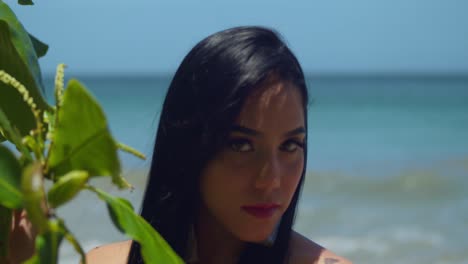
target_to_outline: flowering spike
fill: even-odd
[[[55,93],[56,103],[58,107],[60,107],[62,103],[63,92],[64,88],[64,71],[66,67],[66,65],[62,63],[57,66],[55,80]]]
[[[22,96],[25,103],[27,103],[35,117],[38,123],[40,119],[39,116],[40,111],[37,109],[37,105],[34,102],[33,98],[31,97],[30,96],[28,91],[23,84],[22,84],[13,77],[4,71],[0,69],[0,81],[16,89]]]

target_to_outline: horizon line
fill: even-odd
[[[304,74],[306,78],[312,77],[313,78],[459,78],[463,79],[468,78],[468,72],[305,72]],[[65,72],[65,75],[72,79],[75,76],[79,78],[116,78],[114,77],[123,78],[166,78],[174,75],[175,71],[170,73],[166,72],[108,72],[73,72],[69,73]],[[42,77],[48,78],[52,78],[55,76],[55,72],[45,72]]]

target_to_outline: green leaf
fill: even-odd
[[[8,254],[9,249],[9,245],[8,245],[12,220],[12,213],[13,213],[12,209],[4,207],[0,205],[0,258],[0,263],[4,263],[1,260],[5,260]]]
[[[27,211],[28,217],[31,222],[37,229],[40,234],[44,234],[48,229],[48,218],[46,214],[46,210],[45,206],[46,204],[44,186],[44,178],[42,174],[42,167],[40,163],[36,163],[30,165],[26,167],[23,173],[21,181],[21,188],[23,195],[24,207]]]
[[[28,34],[30,38],[37,57],[40,58],[46,55],[46,54],[48,50],[49,46],[38,39],[34,36],[30,34]]]
[[[89,178],[89,174],[85,171],[72,171],[59,178],[57,182],[51,188],[48,193],[48,200],[51,207],[55,208],[69,201],[75,197],[84,187]]]
[[[120,226],[119,221],[118,215],[115,214],[115,212],[109,204],[107,204],[108,211],[111,218],[111,219],[120,232],[125,233],[125,230],[121,228],[121,224]],[[127,200],[123,198],[119,197],[115,197],[116,200],[123,205],[125,205],[131,209],[133,212],[134,210],[134,209],[131,203]]]
[[[104,200],[108,204],[109,212],[113,219],[115,225],[126,234],[141,245],[141,254],[145,263],[155,263],[176,264],[180,264],[184,263],[181,258],[177,255],[165,240],[161,237],[157,231],[140,216],[134,213],[134,212],[127,202],[123,202],[122,198],[118,198],[108,194],[94,187],[88,187],[88,189],[96,193],[100,199]]]
[[[23,155],[27,162],[31,162],[32,160],[32,156],[31,156],[29,151],[24,145],[22,142],[21,136],[18,131],[13,128],[10,122],[4,113],[1,107],[0,108],[0,127],[1,131],[5,136],[5,137],[9,139]]]
[[[21,167],[13,153],[3,145],[0,145],[0,205],[10,208],[16,209],[22,207],[23,202],[23,198],[21,192]]]
[[[36,254],[38,253],[34,254],[31,258],[21,264],[41,264],[40,261],[38,254]],[[37,237],[36,239],[36,248],[40,247],[39,246],[38,243],[40,242],[37,242]],[[42,238],[41,239],[42,244],[44,240],[43,238]]]
[[[36,252],[34,256],[22,264],[58,264],[58,252],[60,244],[64,237],[65,233],[60,224],[60,221],[56,219],[53,219],[48,222],[48,228],[46,232],[37,236],[35,242]]]
[[[30,0],[18,0],[18,3],[21,5],[34,5],[34,3]]]
[[[92,176],[112,176],[112,181],[122,188],[131,186],[121,177],[121,169],[118,157],[116,144],[110,133],[104,113],[101,107],[88,91],[77,80],[70,80],[64,93],[62,106],[57,111],[57,118],[52,138],[52,142],[47,163],[48,173],[52,173],[55,175],[63,175],[73,170],[86,170]]]
[[[24,85],[37,106],[39,110],[49,110],[50,106],[46,102],[40,91],[44,91],[40,69],[32,42],[28,34],[22,25],[17,19],[15,15],[5,2],[0,0],[0,69],[11,75],[18,81]],[[22,136],[27,135],[31,129],[36,128],[36,122],[33,114],[29,106],[24,102],[23,98],[16,89],[0,81],[0,106],[4,111],[9,120],[16,126]]]

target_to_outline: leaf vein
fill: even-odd
[[[106,135],[105,134],[109,131],[107,131],[107,127],[103,127],[87,138],[83,141],[83,143],[72,149],[69,154],[68,154],[58,163],[53,167],[60,167],[65,161],[69,160],[83,149],[91,144],[101,137]]]

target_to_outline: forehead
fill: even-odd
[[[292,84],[287,82],[275,82],[263,86],[258,89],[248,97],[236,121],[236,124],[261,131],[268,130],[274,130],[279,132],[292,130],[300,126],[305,126],[302,99],[299,89]]]

